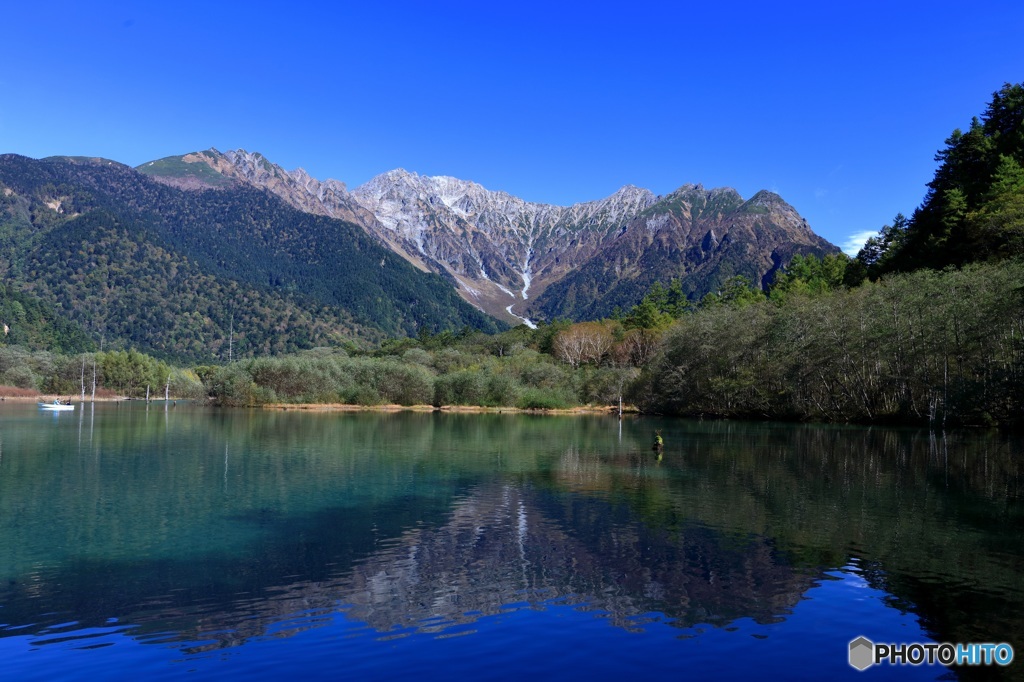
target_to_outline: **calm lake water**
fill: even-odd
[[[1002,669],[876,666],[861,674],[847,664],[848,643],[860,634],[875,642],[1009,642],[1024,658],[1024,444],[1017,438],[982,431],[931,434],[927,431],[597,417],[229,411],[158,403],[85,405],[73,413],[47,414],[30,405],[0,404],[0,676],[11,680],[259,679],[630,679],[642,674],[667,679],[1020,679],[1024,660]],[[656,428],[666,439],[661,459],[650,448]]]

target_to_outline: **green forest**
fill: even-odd
[[[389,336],[415,335],[422,327],[433,331],[466,326],[491,333],[505,326],[463,301],[444,278],[417,270],[352,223],[300,212],[269,193],[246,187],[190,192],[166,186],[113,161],[60,157],[38,161],[14,155],[0,155],[0,268],[5,282],[53,307],[67,320],[86,328],[96,342],[103,338],[170,360],[185,362],[228,360],[227,345],[232,345],[232,357],[278,354],[344,342],[374,344]]]
[[[936,156],[938,167],[919,208],[881,228],[854,259],[841,254],[795,256],[765,289],[739,275],[695,301],[678,281],[655,282],[641,303],[604,319],[575,323],[563,321],[496,332],[463,324],[418,325],[414,332],[356,345],[341,330],[359,320],[331,319],[321,311],[287,318],[287,323],[309,335],[305,348],[247,340],[250,351],[226,363],[222,347],[215,362],[178,369],[135,351],[99,352],[92,336],[62,319],[59,311],[72,304],[58,280],[46,284],[58,304],[56,308],[6,289],[3,312],[37,321],[10,335],[0,353],[0,384],[71,394],[87,392],[94,371],[100,386],[136,397],[148,389],[230,405],[324,403],[507,407],[538,409],[624,405],[642,412],[683,416],[932,425],[1024,426],[1024,86],[1006,84],[965,132],[956,129]],[[20,265],[43,281],[50,263],[103,254],[106,263],[128,263],[118,252],[145,248],[154,264],[163,258],[158,246],[134,236],[140,227],[97,212],[92,222],[80,221],[76,250],[48,246]],[[249,292],[235,309],[240,329],[263,323],[252,311],[262,309],[275,318],[274,300]],[[137,309],[157,309],[125,318],[125,324],[167,326],[157,306],[140,296]],[[300,276],[298,265],[261,271],[271,290]],[[94,316],[104,315],[101,289],[91,289],[83,268],[73,289],[94,294]],[[161,267],[178,269],[184,282],[199,282],[187,264],[168,261]],[[182,288],[227,286],[215,278]],[[163,348],[166,357],[189,355],[187,349]],[[199,236],[164,237],[178,245]],[[342,295],[321,293],[314,300]]]

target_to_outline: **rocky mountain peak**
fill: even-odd
[[[243,149],[227,151],[221,156],[234,166],[237,172],[256,184],[264,183],[271,178],[281,179],[289,174],[284,169],[272,163],[258,152],[249,152]]]
[[[192,163],[201,162],[223,177],[267,190],[278,196],[299,210],[319,215],[324,215],[356,223],[374,233],[368,228],[376,219],[352,199],[344,183],[333,179],[322,181],[315,179],[301,167],[289,172],[270,161],[260,153],[239,149],[222,152],[212,148],[208,150],[181,157],[184,161]]]
[[[612,194],[602,199],[578,203],[564,209],[568,211],[578,210],[588,207],[620,211],[629,207],[642,206],[646,207],[656,202],[658,198],[654,193],[649,190],[631,185],[623,185]]]
[[[703,185],[699,183],[687,183],[674,190],[669,196],[678,195],[684,196],[688,195],[701,194],[705,192]]]
[[[545,315],[572,314],[572,306],[559,308],[550,303],[551,296],[563,296],[560,285],[543,301],[538,301],[552,285],[574,277],[581,268],[601,269],[597,262],[615,262],[614,279],[644,280],[657,275],[641,263],[658,250],[659,273],[670,254],[681,262],[658,276],[671,277],[675,271],[688,272],[694,267],[681,261],[694,257],[710,268],[723,259],[714,254],[751,235],[772,248],[827,248],[827,243],[816,239],[804,220],[776,194],[762,190],[746,202],[732,187],[706,189],[700,184],[687,183],[663,198],[628,183],[603,199],[562,206],[530,202],[503,191],[492,191],[477,183],[448,176],[426,176],[400,168],[383,173],[350,191],[340,180],[317,180],[301,167],[289,172],[267,160],[262,154],[239,149],[223,153],[213,149],[181,157],[174,163],[147,164],[144,173],[173,175],[203,167],[209,172],[201,178],[203,187],[216,186],[216,181],[241,182],[268,190],[303,211],[352,221],[421,269],[447,276],[466,299],[493,315],[512,321],[525,319],[527,305]],[[755,267],[759,276],[775,262],[765,256]],[[602,295],[596,290],[585,294],[590,297]],[[783,246],[788,239],[798,246]]]
[[[707,193],[709,198],[717,198],[724,197],[740,199],[742,202],[742,198],[738,191],[731,187],[721,187],[719,188],[714,188]]]
[[[617,197],[627,200],[637,197],[646,196],[654,196],[652,192],[644,188],[640,188],[631,184],[626,184],[621,187],[612,194],[609,198]]]
[[[776,193],[768,190],[760,190],[751,197],[746,203],[752,206],[759,206],[769,208],[776,207],[791,208],[788,203],[784,201],[782,197]]]
[[[371,179],[367,184],[374,184],[389,185],[402,182],[414,184],[420,176],[414,172],[410,172],[403,168],[397,168],[385,172]]]
[[[567,272],[588,255],[613,224],[621,224],[657,200],[650,191],[626,185],[607,198],[566,207],[530,202],[502,191],[489,190],[477,183],[448,176],[422,176],[399,169],[382,174],[352,191],[353,198],[376,216],[380,224],[393,235],[392,239],[409,245],[424,261],[437,264],[458,282],[465,296],[493,314],[496,309],[514,315],[512,308]]]

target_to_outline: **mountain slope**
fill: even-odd
[[[763,191],[746,201],[734,190],[727,188],[706,190],[699,185],[686,185],[658,202],[628,223],[579,269],[548,288],[531,306],[530,313],[541,318],[591,319],[610,315],[616,307],[625,310],[637,303],[656,281],[680,280],[685,293],[694,300],[717,289],[732,276],[741,275],[758,285],[766,285],[778,269],[798,253],[820,255],[837,252],[837,248],[813,233],[796,211],[775,194]]]
[[[176,157],[176,166],[164,171],[168,159],[139,167],[168,183],[182,184],[181,175],[190,168],[188,183],[201,183],[212,169],[224,180],[265,188],[301,210],[320,215],[343,215],[418,268],[445,275],[456,286],[463,298],[491,314],[515,322],[523,316],[593,318],[636,303],[653,281],[681,278],[687,291],[696,298],[714,289],[731,276],[740,273],[759,283],[767,281],[777,268],[796,253],[822,254],[839,250],[813,234],[795,210],[772,193],[762,192],[746,202],[731,188],[708,190],[690,184],[665,197],[628,185],[604,199],[565,207],[527,202],[504,192],[490,191],[473,182],[442,176],[422,176],[399,169],[378,176],[350,192],[340,181],[316,181],[301,169],[288,172],[256,153],[207,151]]]
[[[503,192],[492,192],[475,183],[447,177],[426,177],[399,170],[380,175],[352,192],[355,199],[374,213],[380,224],[431,263],[438,263],[459,282],[468,298],[487,310],[514,305],[518,312],[524,302],[592,257],[603,240],[625,220],[652,204],[655,196],[646,190],[626,186],[607,199],[564,207],[528,202]]]
[[[37,297],[9,285],[0,284],[0,345],[20,346],[33,350],[44,350],[68,354],[95,350],[95,345],[81,327],[62,316],[55,309]]]
[[[592,256],[603,239],[626,221],[656,201],[653,193],[627,185],[606,199],[564,207],[527,202],[506,193],[489,191],[478,184],[454,178],[422,176],[399,169],[382,174],[351,192],[338,180],[317,181],[301,169],[286,171],[259,154],[240,150],[221,153],[213,149],[143,164],[137,169],[164,183],[193,189],[222,187],[231,182],[267,189],[300,210],[319,215],[341,216],[361,226],[370,235],[421,270],[437,273],[449,279],[468,302],[497,317],[515,322],[522,321],[513,310]],[[209,180],[210,170],[215,171],[220,180]]]
[[[321,318],[339,323],[330,334],[378,339],[383,334],[415,334],[422,325],[435,330],[468,326],[486,330],[497,329],[496,323],[460,299],[441,277],[418,271],[352,223],[296,210],[277,197],[249,185],[225,183],[219,191],[186,191],[158,183],[126,166],[109,162],[53,160],[37,161],[13,155],[0,156],[0,190],[9,199],[0,230],[0,253],[9,276],[20,277],[40,289],[40,293],[55,301],[57,284],[46,285],[48,271],[32,270],[32,263],[45,261],[52,252],[72,254],[88,250],[95,235],[84,235],[68,228],[93,213],[104,211],[104,224],[131,236],[149,256],[134,262],[133,268],[154,267],[154,260],[188,265],[193,276],[215,279],[219,288],[237,288],[244,298],[258,297],[271,308],[286,309],[303,319]],[[49,261],[59,282],[72,280],[67,260]],[[85,317],[87,307],[74,291],[65,299],[76,315]],[[112,300],[132,286],[131,278],[109,286],[104,295]],[[143,347],[158,349],[158,325],[154,325]],[[295,330],[292,335],[303,348],[317,341]],[[231,323],[225,318],[216,321],[220,333]],[[90,260],[80,264],[86,270],[97,268],[97,262]],[[128,275],[143,276],[148,271],[139,269]]]
[[[381,335],[354,323],[342,310],[302,298],[249,286],[232,279],[208,274],[196,263],[154,243],[140,224],[122,221],[102,208],[71,220],[59,230],[51,231],[29,255],[24,271],[28,290],[55,302],[57,306],[108,339],[164,357],[207,361],[228,358],[230,344],[233,357],[293,352],[309,347],[344,344],[355,339],[378,340]]]

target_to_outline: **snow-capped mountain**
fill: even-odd
[[[529,202],[504,192],[489,190],[476,183],[445,176],[423,176],[400,169],[387,172],[350,191],[342,181],[314,179],[301,168],[288,172],[257,153],[238,150],[221,153],[213,149],[142,165],[139,170],[171,184],[189,188],[214,188],[223,182],[242,182],[266,189],[304,211],[356,223],[419,268],[449,276],[463,297],[487,312],[510,321],[521,321],[536,313],[545,317],[607,314],[612,307],[599,304],[602,297],[615,292],[616,306],[634,304],[653,281],[689,277],[688,288],[696,297],[718,285],[730,274],[745,274],[757,282],[781,265],[783,258],[798,252],[828,252],[835,248],[816,235],[792,207],[771,193],[763,192],[746,202],[731,188],[708,190],[690,184],[663,198],[628,184],[607,198],[565,207]],[[557,295],[545,293],[558,282]],[[580,294],[593,299],[577,303]]]
[[[528,202],[504,192],[488,190],[475,183],[454,178],[422,176],[397,169],[376,177],[351,192],[355,200],[375,215],[382,228],[395,234],[410,251],[414,248],[427,262],[436,263],[455,278],[469,299],[488,310],[500,306],[513,314],[522,311],[522,304],[589,258],[611,231],[657,201],[650,191],[626,186],[606,199],[564,207]]]

